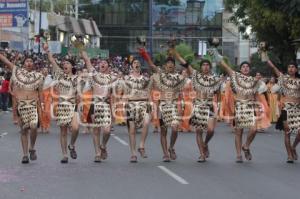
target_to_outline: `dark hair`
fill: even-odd
[[[172,64],[175,64],[175,59],[174,58],[169,56],[168,58],[167,56],[166,63],[170,61],[174,63]]]
[[[34,60],[33,56],[28,55],[27,57],[26,55],[22,62],[22,65],[24,65],[26,60],[29,59],[31,59],[33,62],[33,64],[35,60]]]
[[[134,61],[139,61],[140,63],[139,59],[135,58],[134,57],[130,64],[131,65],[132,65]]]
[[[200,65],[201,67],[204,63],[208,63],[211,68],[211,62],[209,60],[205,59],[203,59],[202,61],[201,59]]]
[[[4,74],[4,79],[9,81],[11,77],[11,73],[9,72],[8,72]]]
[[[290,65],[294,65],[297,69],[298,65],[295,61],[290,61],[289,63],[288,61],[288,66]]]
[[[108,65],[111,66],[111,64],[109,60],[110,59],[99,59],[97,62],[97,64],[103,61],[107,62]]]
[[[244,61],[240,64],[240,68],[239,66],[240,69],[244,64],[246,64],[250,67],[251,66],[249,62],[245,61]]]
[[[295,73],[295,77],[300,78],[300,74],[298,73],[298,65],[295,61],[291,60],[290,63],[289,61],[287,66],[291,65],[295,66],[295,67],[297,70],[296,75]]]
[[[65,62],[66,61],[70,63],[73,67],[76,65],[74,60],[72,59],[64,59],[63,61]]]

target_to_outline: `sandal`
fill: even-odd
[[[29,159],[28,156],[23,156],[22,160],[22,164],[28,164],[29,163]]]
[[[250,151],[250,149],[245,149],[247,148],[242,147],[243,152],[244,152],[245,157],[249,162],[252,158],[252,155]]]
[[[139,152],[141,157],[143,158],[147,158],[148,157],[146,153],[145,152],[145,148],[138,148],[138,152]]]
[[[288,158],[286,162],[287,163],[293,164],[294,162],[294,160],[290,158]]]
[[[137,156],[133,155],[132,157],[131,155],[130,162],[133,163],[137,163]]]
[[[209,158],[209,154],[210,156],[208,145],[204,145],[204,150],[205,158]]]
[[[168,152],[169,150],[171,160],[176,160],[177,156],[175,152],[175,149],[171,148],[173,149],[169,148]]]
[[[64,164],[68,163],[68,157],[63,157],[61,161],[62,164]]]
[[[33,160],[37,160],[36,150],[32,149],[29,150],[30,157],[29,155],[30,159],[30,160],[35,161]]]
[[[242,156],[237,156],[236,161],[236,163],[243,163],[243,159]]]
[[[298,160],[298,156],[297,152],[295,148],[292,148],[291,151],[292,151],[292,155],[294,160]]]
[[[75,150],[75,146],[71,147],[71,145],[68,145],[68,149],[70,150],[70,155],[72,159],[77,159],[77,154]]]
[[[206,161],[205,157],[201,155],[198,159],[199,164],[200,163],[202,163],[206,162]]]
[[[166,156],[163,156],[163,162],[170,162],[171,161],[169,156],[168,155],[164,155]]]
[[[96,155],[94,161],[96,163],[101,163],[101,156],[100,155]]]
[[[108,154],[106,148],[104,148],[100,146],[101,154],[100,156],[102,160],[108,159],[107,158]]]

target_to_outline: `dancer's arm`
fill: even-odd
[[[81,51],[81,55],[83,59],[85,62],[86,66],[88,70],[88,71],[92,71],[94,68],[91,63],[90,58],[89,59],[88,55],[86,51]]]
[[[153,62],[150,56],[144,47],[142,47],[138,49],[139,51],[140,56],[144,58],[143,59],[147,62],[154,72],[158,72],[159,70],[159,69]]]
[[[276,75],[277,76],[279,77],[281,74],[281,73],[278,69],[273,63],[271,60],[269,60],[267,61],[269,68],[270,66]]]
[[[171,48],[173,49],[169,49],[169,52],[171,52],[171,54],[175,56],[175,57],[180,63],[182,67],[183,65],[183,67],[188,69],[190,75],[191,74],[192,74],[194,70],[190,64],[177,52],[175,48]]]
[[[223,59],[219,64],[220,64],[221,68],[223,68],[229,76],[233,76],[232,75],[234,72],[234,70],[226,63],[225,62]]]
[[[52,53],[50,52],[49,47],[47,43],[44,43],[43,48],[43,50],[47,53],[48,57],[48,59],[50,62],[54,70],[55,71],[61,70],[60,69],[60,68],[57,64],[54,58],[53,57]]]
[[[9,69],[10,70],[12,71],[14,69],[15,65],[16,64],[14,64],[7,59],[7,57],[5,57],[1,52],[0,54],[0,61],[2,61]]]

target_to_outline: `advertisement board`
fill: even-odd
[[[0,27],[28,27],[28,0],[0,0]]]

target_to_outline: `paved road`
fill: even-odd
[[[180,134],[176,147],[179,159],[170,163],[161,162],[162,155],[158,134],[149,133],[146,150],[150,158],[143,160],[139,159],[138,164],[129,164],[128,136],[124,127],[115,127],[114,135],[109,142],[109,157],[107,161],[97,164],[93,162],[94,154],[91,135],[80,134],[77,145],[78,153],[78,159],[66,165],[60,164],[60,148],[57,129],[54,124],[49,135],[39,135],[37,142],[38,160],[28,165],[20,165],[21,152],[18,129],[10,122],[11,115],[1,113],[0,118],[0,144],[0,199],[13,199],[17,198],[28,199],[92,199],[96,198],[111,199],[134,199],[138,198],[145,199],[158,199],[162,198],[183,199],[197,199],[201,198],[212,199],[222,198],[243,199],[266,199],[299,198],[300,163],[292,164],[285,164],[286,156],[283,144],[283,136],[272,128],[268,132],[259,134],[253,145],[253,161],[240,164],[234,162],[235,158],[233,136],[227,125],[219,123],[214,137],[210,145],[211,157],[207,163],[197,163],[198,154],[195,141],[195,135],[191,133],[187,134]]]

